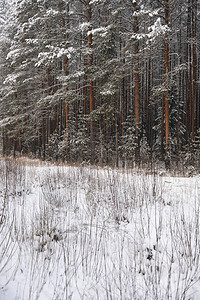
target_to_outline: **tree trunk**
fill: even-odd
[[[92,45],[93,42],[92,37],[92,33],[90,32],[88,36],[89,55],[89,65],[90,71],[92,70],[93,62]],[[90,104],[90,114],[92,113],[93,109],[93,101],[94,103],[93,94],[93,85],[92,76],[90,73],[89,86]],[[94,148],[94,144],[93,137],[94,139],[93,125],[93,121],[91,117],[90,123],[90,127],[91,145],[91,160],[93,163],[93,158],[94,152],[93,154]],[[90,23],[89,31],[93,30],[92,29],[91,23],[92,15],[92,8],[90,3],[91,1],[92,0],[88,0],[88,23]]]
[[[169,153],[169,48],[168,33],[166,33],[165,37],[164,63],[164,73],[165,93],[165,152],[166,158],[165,156],[166,163],[166,167],[169,167],[170,162]],[[169,1],[167,0],[165,0],[165,25],[169,26]]]
[[[138,40],[135,40],[134,51],[134,71],[135,89],[135,119],[136,137],[136,161],[138,164],[140,155],[139,134],[140,117],[139,112],[140,108],[139,95],[139,56],[138,58],[139,52],[139,44]],[[138,18],[136,15],[134,18],[134,33],[137,34],[139,30]],[[134,11],[136,12],[138,9],[137,4],[138,3],[134,2]]]
[[[196,67],[197,60],[196,57],[196,18],[197,2],[196,0],[192,0],[192,101],[191,105],[192,103],[191,111],[192,109],[191,118],[192,137],[192,140],[194,140],[195,132],[195,112],[196,94],[197,94],[196,89]]]
[[[66,139],[66,146],[67,158],[69,158],[69,113],[68,102],[69,101],[65,100],[65,123]],[[64,73],[66,77],[69,74],[68,69],[68,60],[67,56],[64,56],[63,63]],[[65,26],[65,20],[66,19],[62,18],[62,23],[63,29]],[[67,33],[64,38],[67,40],[68,40],[68,33]],[[69,11],[69,4],[67,7],[68,13]],[[68,88],[66,88],[66,93],[68,90]]]
[[[122,68],[122,72],[121,87],[120,94],[121,94],[120,96],[121,100],[120,98],[121,102],[120,100],[121,104],[120,106],[121,112],[121,132],[122,138],[124,135],[124,104],[125,88],[125,84],[124,73],[123,66],[125,61],[124,60],[122,49],[122,40],[120,36],[120,42],[119,40],[120,46],[119,44],[120,56],[120,61]],[[122,24],[122,19],[120,16],[120,30],[121,32]]]

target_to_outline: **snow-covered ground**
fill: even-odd
[[[64,299],[75,300],[105,300],[178,299],[200,299],[200,177],[196,176],[191,178],[150,175],[141,172],[137,173],[132,170],[116,170],[84,167],[50,166],[42,164],[18,163],[13,160],[5,161],[1,160],[0,166],[0,300],[26,300],[30,299],[51,300],[60,300]]]

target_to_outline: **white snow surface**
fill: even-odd
[[[164,176],[131,170],[115,170],[107,168],[101,168],[46,165],[39,162],[11,160],[0,160],[0,300],[28,299],[51,300],[72,299],[70,300],[140,299],[200,299],[200,230],[199,226],[200,210],[200,176],[188,177],[180,177]]]

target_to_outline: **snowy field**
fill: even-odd
[[[23,163],[18,163],[13,160],[2,161],[0,163],[0,300],[52,300],[99,300],[129,300],[200,299],[200,177],[196,176],[191,178],[150,175],[141,172],[137,173],[132,170],[116,170],[84,167],[50,166],[30,161]]]

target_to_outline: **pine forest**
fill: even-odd
[[[0,28],[1,32],[0,47],[0,123],[2,152],[4,156],[14,156],[24,155],[54,161],[65,161],[71,163],[87,163],[120,167],[131,166],[150,167],[158,161],[167,168],[189,166],[200,168],[200,76],[199,72],[200,60],[200,1],[194,0],[43,0],[20,0],[10,1],[0,0]]]

